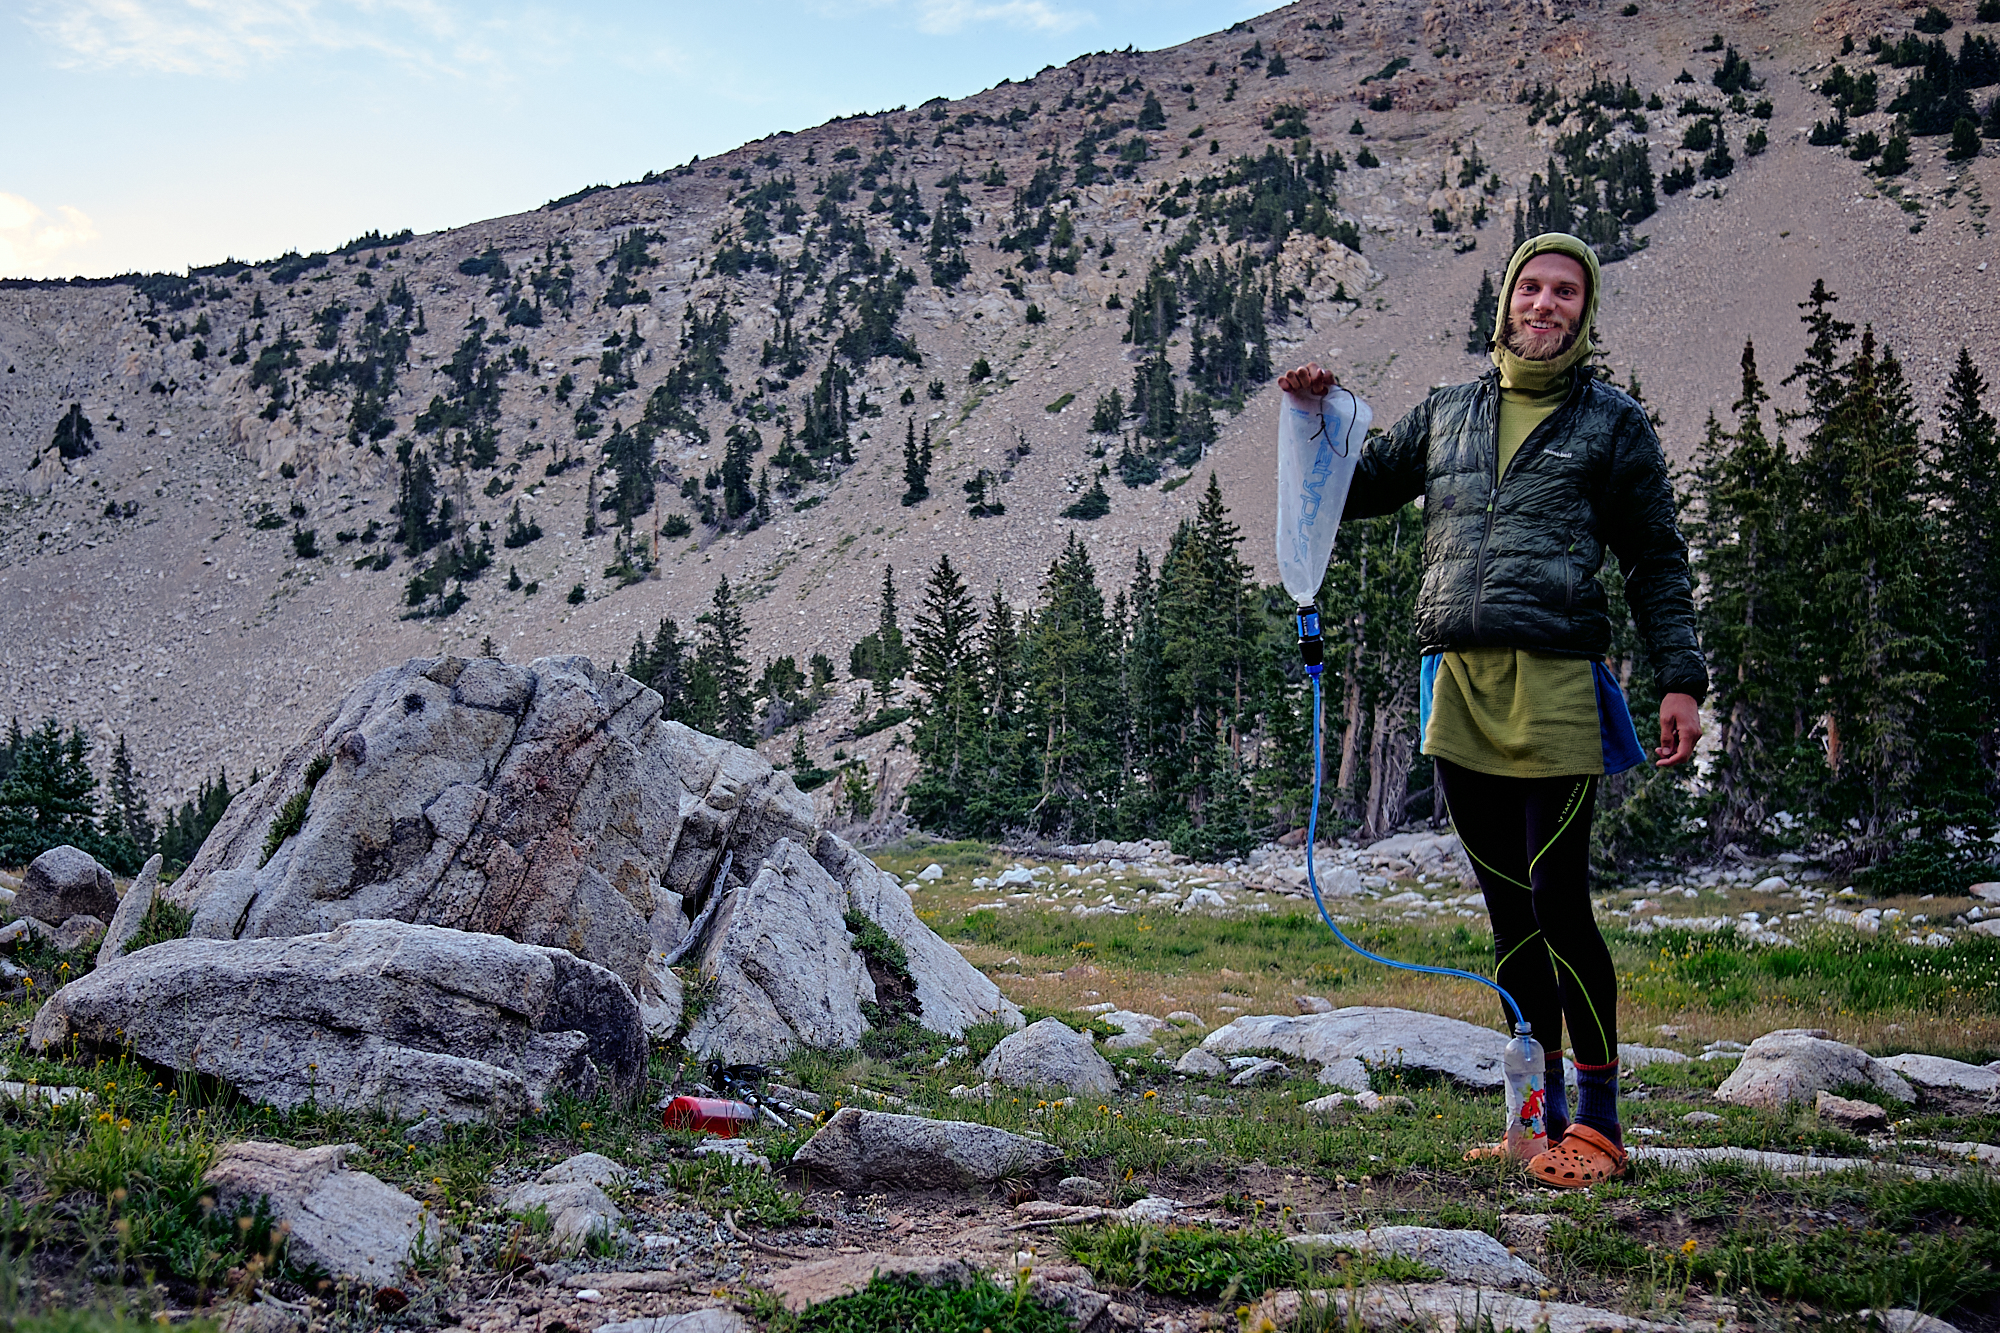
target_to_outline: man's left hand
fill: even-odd
[[[1656,766],[1664,768],[1680,764],[1692,757],[1702,732],[1699,716],[1699,706],[1692,696],[1682,693],[1671,693],[1662,698],[1660,713],[1660,745],[1656,750]]]

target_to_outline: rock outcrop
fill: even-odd
[[[867,963],[854,949],[842,917],[858,908],[903,945],[923,1025],[953,1035],[974,1022],[1019,1017],[1000,990],[918,920],[898,882],[815,825],[810,801],[756,753],[662,719],[659,695],[580,656],[516,665],[493,659],[417,659],[372,675],[315,724],[266,780],[233,803],[169,897],[195,911],[194,935],[245,940],[313,934],[361,917],[425,923],[563,949],[614,972],[634,990],[649,1034],[674,1036],[683,1020],[682,982],[670,965],[693,967],[714,986],[686,1040],[696,1055],[733,1061],[770,1059],[801,1044],[850,1045],[865,1027],[859,1004],[877,999]]]
[[[220,1210],[249,1217],[260,1204],[267,1201],[272,1222],[287,1228],[286,1254],[295,1265],[373,1286],[391,1285],[403,1276],[419,1248],[436,1252],[444,1242],[442,1225],[421,1204],[370,1174],[346,1169],[343,1158],[357,1145],[329,1145],[303,1150],[276,1143],[249,1141],[226,1146],[205,1175]]]
[[[1493,1089],[1503,1085],[1501,1062],[1506,1039],[1499,1031],[1452,1018],[1396,1008],[1346,1007],[1328,1013],[1246,1016],[1212,1032],[1200,1043],[1205,1050],[1220,1055],[1269,1049],[1322,1065],[1320,1082],[1356,1090],[1366,1087],[1365,1074],[1350,1062],[1357,1060],[1370,1067],[1399,1067],[1437,1072],[1471,1089]]]
[[[285,1110],[306,1103],[384,1112],[408,1121],[434,1111],[447,1120],[514,1119],[537,1109],[558,1088],[586,1097],[602,1090],[629,1101],[642,1090],[647,1045],[634,996],[616,974],[561,950],[520,944],[500,937],[390,921],[351,921],[328,933],[264,940],[172,940],[120,957],[60,989],[37,1014],[29,1039],[34,1050],[49,1051],[77,1043],[103,1051],[128,1051],[147,1065],[216,1077],[257,1100]]]
[[[95,917],[100,923],[110,922],[117,910],[119,900],[111,873],[86,852],[67,844],[43,852],[28,866],[12,907],[15,912],[55,927],[77,916]]]
[[[1101,1095],[1118,1091],[1118,1077],[1109,1062],[1096,1050],[1088,1036],[1052,1018],[1045,1018],[1001,1040],[979,1066],[983,1078],[1016,1088],[1059,1088],[1076,1094]]]
[[[1859,1048],[1830,1039],[1830,1033],[1814,1029],[1783,1029],[1764,1034],[1751,1043],[1736,1068],[1713,1093],[1715,1099],[1730,1104],[1778,1109],[1800,1102],[1814,1100],[1818,1092],[1844,1086],[1866,1084],[1899,1101],[1913,1104],[1917,1094],[1903,1077]]]
[[[879,1182],[917,1190],[990,1184],[1006,1177],[1032,1175],[1061,1162],[1064,1153],[1057,1147],[992,1126],[966,1121],[945,1121],[844,1107],[793,1155],[792,1165],[817,1179],[848,1187]]]

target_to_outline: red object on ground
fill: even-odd
[[[754,1121],[756,1113],[752,1107],[742,1102],[726,1099],[679,1096],[670,1101],[664,1110],[664,1126],[670,1129],[693,1129],[725,1138],[735,1138]]]

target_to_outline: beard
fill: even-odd
[[[1525,361],[1547,361],[1555,359],[1570,349],[1577,339],[1579,331],[1577,325],[1563,324],[1560,328],[1543,331],[1531,328],[1522,320],[1510,314],[1502,340],[1503,346]]]

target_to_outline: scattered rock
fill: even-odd
[[[990,1081],[984,1081],[976,1085],[957,1084],[947,1091],[947,1095],[959,1100],[990,1100],[995,1094],[995,1085]]]
[[[1864,1308],[1856,1313],[1865,1327],[1872,1320],[1886,1333],[1958,1333],[1957,1327],[1937,1318],[1913,1309],[1902,1308],[1878,1311]]]
[[[163,860],[162,855],[156,854],[148,859],[119,902],[96,955],[95,965],[101,968],[123,954],[128,943],[137,936],[154,901]]]
[[[918,872],[915,878],[925,882],[932,882],[942,879],[945,873],[941,865],[937,863],[931,863]]]
[[[1298,1013],[1308,1014],[1331,1013],[1335,1008],[1330,1001],[1323,997],[1306,995],[1297,995],[1292,998]]]
[[[1357,1092],[1337,1092],[1301,1104],[1301,1109],[1314,1114],[1329,1114],[1342,1108],[1351,1106],[1362,1111],[1404,1110],[1414,1108],[1414,1103],[1410,1098],[1398,1095],[1381,1095],[1365,1088]]]
[[[1892,1171],[1922,1179],[1940,1174],[1930,1168],[1878,1162],[1863,1158],[1820,1156],[1765,1151],[1736,1147],[1712,1147],[1708,1148],[1633,1146],[1627,1149],[1632,1160],[1655,1162],[1674,1169],[1695,1170],[1714,1162],[1733,1162],[1780,1174],[1810,1174],[1869,1169]]]
[[[1229,1087],[1247,1087],[1262,1083],[1281,1081],[1291,1076],[1290,1067],[1281,1062],[1273,1059],[1262,1059],[1241,1070],[1229,1079]]]
[[[1391,1007],[1345,1007],[1325,1014],[1245,1016],[1211,1033],[1201,1042],[1204,1049],[1220,1054],[1235,1051],[1271,1049],[1322,1065],[1321,1082],[1327,1082],[1327,1067],[1352,1058],[1374,1067],[1401,1067],[1441,1073],[1470,1088],[1491,1089],[1503,1086],[1501,1062],[1506,1038],[1497,1031],[1455,1019]]]
[[[224,1313],[218,1325],[220,1333],[297,1333],[307,1327],[309,1320],[307,1311],[277,1301],[266,1294],[263,1298],[247,1303],[231,1305]]]
[[[1167,1016],[1167,1020],[1172,1023],[1189,1025],[1201,1030],[1205,1031],[1207,1026],[1200,1016],[1190,1011],[1181,1010],[1170,1012]]]
[[[303,1150],[276,1143],[246,1141],[226,1146],[206,1173],[206,1182],[215,1189],[217,1207],[229,1215],[249,1215],[261,1200],[268,1199],[271,1219],[288,1228],[287,1251],[292,1263],[377,1287],[393,1284],[405,1274],[415,1249],[437,1249],[444,1241],[441,1222],[416,1201],[370,1174],[344,1168],[344,1156],[359,1145],[329,1145]]]
[[[1102,1205],[1109,1196],[1109,1190],[1103,1183],[1086,1177],[1070,1176],[1062,1179],[1057,1186],[1058,1199],[1064,1203],[1078,1205]]]
[[[433,1112],[409,1126],[403,1133],[404,1142],[411,1144],[417,1143],[434,1144],[443,1142],[446,1136],[448,1122]]]
[[[1016,1088],[1061,1088],[1072,1093],[1105,1094],[1117,1091],[1118,1081],[1111,1065],[1094,1047],[1088,1037],[1052,1017],[1041,1020],[1000,1040],[979,1068],[982,1077]]]
[[[1973,923],[1969,928],[1972,933],[1985,936],[2000,936],[2000,917],[1990,917]]]
[[[1176,1062],[1174,1069],[1176,1073],[1206,1078],[1222,1077],[1230,1071],[1221,1059],[1199,1046],[1192,1047]]]
[[[1968,895],[1986,902],[2000,903],[2000,882],[1985,882],[1969,886],[1967,890]]]
[[[1620,1066],[1625,1073],[1637,1070],[1652,1064],[1671,1064],[1690,1063],[1692,1058],[1681,1052],[1667,1048],[1620,1042],[1618,1049]]]
[[[768,1157],[756,1152],[750,1143],[741,1139],[708,1139],[697,1145],[693,1151],[696,1157],[719,1157],[742,1165],[753,1166],[767,1173],[771,1170],[771,1163]]]
[[[1922,1090],[1941,1089],[1986,1095],[1991,1095],[2000,1090],[2000,1072],[1985,1066],[1973,1065],[1942,1057],[1911,1053],[1882,1058],[1879,1063]]]
[[[104,934],[106,928],[104,921],[93,915],[75,915],[64,920],[56,929],[53,942],[58,952],[71,953],[84,948]]]
[[[1157,1045],[1157,1034],[1169,1028],[1167,1021],[1153,1015],[1113,1008],[1100,1015],[1101,1021],[1120,1029],[1120,1033],[1105,1040],[1104,1047],[1110,1050],[1138,1049]]]
[[[32,935],[38,938],[53,938],[53,928],[33,918],[22,917],[14,919],[0,929],[0,948],[11,948]]]
[[[73,1086],[56,1086],[9,1080],[0,1082],[0,1098],[32,1104],[62,1105],[74,1099],[81,1099],[86,1103],[95,1102],[95,1096],[87,1090]]]
[[[1882,1107],[1870,1102],[1839,1097],[1822,1089],[1816,1095],[1815,1112],[1821,1120],[1852,1132],[1862,1133],[1887,1128],[1887,1113]]]
[[[630,1171],[610,1159],[594,1153],[582,1153],[542,1172],[536,1181],[516,1186],[501,1198],[501,1208],[510,1213],[522,1215],[538,1208],[545,1211],[555,1242],[566,1251],[581,1248],[593,1235],[615,1233],[623,1220],[622,1212],[604,1189],[630,1179]]]
[[[1680,1119],[1683,1123],[1695,1126],[1703,1126],[1722,1123],[1723,1119],[1721,1115],[1711,1112],[1698,1110],[1683,1114]]]
[[[1543,1213],[1525,1214],[1502,1213],[1499,1217],[1500,1237],[1503,1244],[1512,1247],[1528,1247],[1539,1251],[1544,1248],[1553,1225],[1560,1219],[1556,1215]]]
[[[1782,877],[1773,875],[1765,878],[1752,885],[1749,891],[1753,893],[1764,894],[1772,894],[1785,892],[1791,887],[1787,880]]]
[[[686,1313],[639,1318],[600,1325],[594,1333],[754,1333],[755,1326],[730,1307],[708,1307]]]
[[[1915,1102],[1915,1093],[1905,1079],[1856,1047],[1834,1041],[1823,1030],[1784,1029],[1762,1035],[1743,1052],[1741,1063],[1715,1091],[1715,1099],[1732,1104],[1776,1109],[1806,1100],[1819,1091],[1847,1084],[1868,1083],[1888,1096],[1905,1103]]]
[[[770,1288],[792,1314],[811,1307],[862,1290],[877,1274],[915,1280],[931,1286],[962,1286],[972,1283],[978,1271],[963,1258],[943,1255],[909,1256],[862,1252],[803,1264],[782,1271],[770,1278]]]
[[[417,659],[374,673],[325,715],[265,780],[236,800],[167,897],[196,911],[196,935],[249,939],[309,935],[361,917],[421,922],[567,950],[618,975],[636,996],[647,1033],[665,1039],[680,1027],[682,989],[667,965],[677,949],[717,983],[686,1043],[699,1058],[762,1063],[803,1043],[850,1044],[866,1029],[858,1004],[880,998],[841,918],[851,907],[870,915],[905,948],[923,1025],[955,1036],[971,1022],[1019,1019],[996,986],[918,920],[901,885],[837,838],[819,833],[811,800],[755,753],[662,719],[659,695],[582,657],[548,657],[525,666],[488,658]],[[332,761],[312,787],[303,825],[265,861],[264,840],[283,803],[308,790],[307,766]],[[687,934],[720,893],[699,939]]]
[[[1181,912],[1227,910],[1231,903],[1217,890],[1206,887],[1195,887],[1175,910]]]
[[[845,1188],[876,1182],[919,1189],[987,1184],[1011,1176],[1032,1175],[1062,1160],[1060,1148],[988,1125],[871,1111],[849,1106],[838,1111],[793,1155],[793,1166]]]
[[[77,916],[97,917],[100,927],[117,912],[118,899],[112,874],[89,854],[71,845],[61,845],[42,853],[26,868],[12,910],[54,926]]]
[[[218,1077],[253,1099],[287,1110],[315,1098],[319,1104],[414,1119],[434,1111],[450,1121],[511,1120],[540,1109],[549,1093],[563,1088],[585,1098],[602,1091],[627,1101],[641,1090],[647,1048],[635,998],[618,976],[561,950],[515,943],[502,937],[392,921],[354,921],[326,933],[286,939],[172,940],[115,960],[57,991],[37,1014],[29,1041],[38,1052],[76,1042],[101,1051],[127,1051],[152,1065]]]
[[[1293,1235],[1289,1242],[1306,1255],[1341,1251],[1358,1255],[1395,1255],[1438,1269],[1447,1279],[1490,1287],[1528,1287],[1538,1289],[1549,1285],[1549,1277],[1510,1254],[1498,1240],[1483,1231],[1429,1228],[1416,1226],[1387,1226],[1370,1230]]]
[[[1533,1329],[1540,1333],[1685,1333],[1680,1325],[1655,1322],[1598,1308],[1515,1295],[1474,1286],[1445,1283],[1371,1285],[1358,1293],[1339,1289],[1302,1293],[1289,1289],[1267,1293],[1252,1312],[1247,1326],[1258,1327],[1260,1318],[1279,1328],[1290,1328],[1310,1312],[1316,1322],[1375,1330],[1401,1330],[1413,1326],[1457,1330],[1491,1327],[1497,1329]],[[1329,1302],[1335,1309],[1331,1322],[1321,1313]]]

